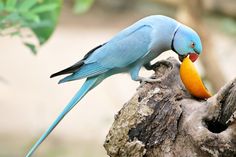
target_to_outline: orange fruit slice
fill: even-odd
[[[193,63],[187,56],[183,61],[180,67],[180,76],[183,83],[188,91],[194,96],[198,98],[208,98],[212,96],[211,94],[204,85]]]

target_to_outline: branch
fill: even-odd
[[[114,157],[122,156],[139,157],[163,157],[168,156],[172,157],[177,156],[185,157],[190,156],[199,156],[203,157],[216,156],[229,156],[231,157],[236,155],[236,125],[235,121],[236,109],[236,79],[228,84],[215,95],[207,100],[197,100],[188,93],[182,83],[179,76],[179,64],[174,58],[169,58],[168,60],[159,62],[155,64],[155,77],[161,78],[161,83],[147,83],[140,87],[137,92],[129,102],[124,105],[124,106],[115,117],[115,120],[106,138],[104,146],[109,156]]]

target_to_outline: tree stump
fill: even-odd
[[[106,138],[104,145],[108,155],[112,157],[200,157],[232,157],[236,156],[236,96],[236,79],[224,86],[217,94],[206,100],[196,99],[190,95],[183,85],[179,75],[179,69],[180,65],[178,61],[173,58],[169,58],[166,60],[158,62],[154,65],[154,77],[161,78],[161,82],[151,83],[146,83],[137,89],[137,93],[132,97],[130,101],[125,104],[115,117],[115,120]]]

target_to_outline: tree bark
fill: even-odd
[[[154,67],[155,73],[154,77],[160,78],[162,82],[150,83],[146,83],[137,89],[137,93],[132,97],[130,101],[125,104],[115,117],[115,120],[106,138],[104,145],[108,155],[112,157],[200,157],[231,157],[236,156],[236,96],[236,79],[226,85],[216,94],[207,100],[200,100],[193,97],[186,90],[180,79],[179,72],[179,62],[172,58],[163,61],[157,62]]]

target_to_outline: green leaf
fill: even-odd
[[[73,9],[75,13],[79,13],[80,14],[86,12],[89,8],[90,10],[90,8],[92,5],[94,1],[95,0],[75,0],[75,2],[74,9]]]
[[[46,12],[54,10],[59,7],[59,5],[55,3],[50,3],[52,4],[45,4],[38,7],[33,8],[31,11],[33,13],[38,13],[36,14]]]
[[[35,14],[31,12],[27,12],[21,15],[27,20],[38,23],[40,22],[40,18],[39,15]]]
[[[33,23],[29,26],[34,33],[37,37],[40,43],[40,45],[44,44],[49,38],[52,34],[55,29],[57,23],[61,8],[62,2],[62,0],[45,0],[44,2],[46,3],[46,1],[51,3],[52,5],[52,2],[58,6],[53,9],[51,7],[49,8],[53,10],[51,10],[47,12],[41,12],[39,15],[40,19],[40,23]]]
[[[0,35],[4,30],[8,30],[11,32],[3,35],[12,35],[12,36],[16,35],[20,36],[22,35],[20,31],[23,28],[27,28],[31,30],[35,35],[39,41],[40,45],[44,44],[49,38],[52,34],[55,29],[58,19],[59,16],[62,3],[62,0],[0,0]],[[23,42],[23,44],[30,48],[33,53],[36,54],[36,47],[35,45],[28,42]],[[7,6],[8,10],[7,11],[5,6]],[[1,11],[2,8],[2,13]]]
[[[8,11],[12,11],[16,8],[15,7],[17,0],[6,0],[6,4],[5,9]]]
[[[40,44],[41,45],[45,43],[49,38],[53,32],[55,28],[55,26],[56,24],[52,21],[44,19],[45,20],[41,20],[40,23],[35,23],[30,26],[32,30],[38,39]]]
[[[35,0],[25,0],[22,2],[18,4],[20,4],[18,8],[20,12],[25,12],[29,10],[31,8],[36,4],[37,4],[37,1]]]
[[[25,42],[24,45],[30,49],[32,53],[36,55],[37,54],[37,50],[35,45],[30,43]]]
[[[8,23],[10,26],[15,24],[22,19],[20,18],[22,17],[18,16],[20,15],[15,12],[14,12],[12,13],[11,13],[6,16],[4,16],[4,17],[1,21],[1,22],[6,23]]]
[[[0,3],[0,13],[4,8],[4,4],[1,0]]]

